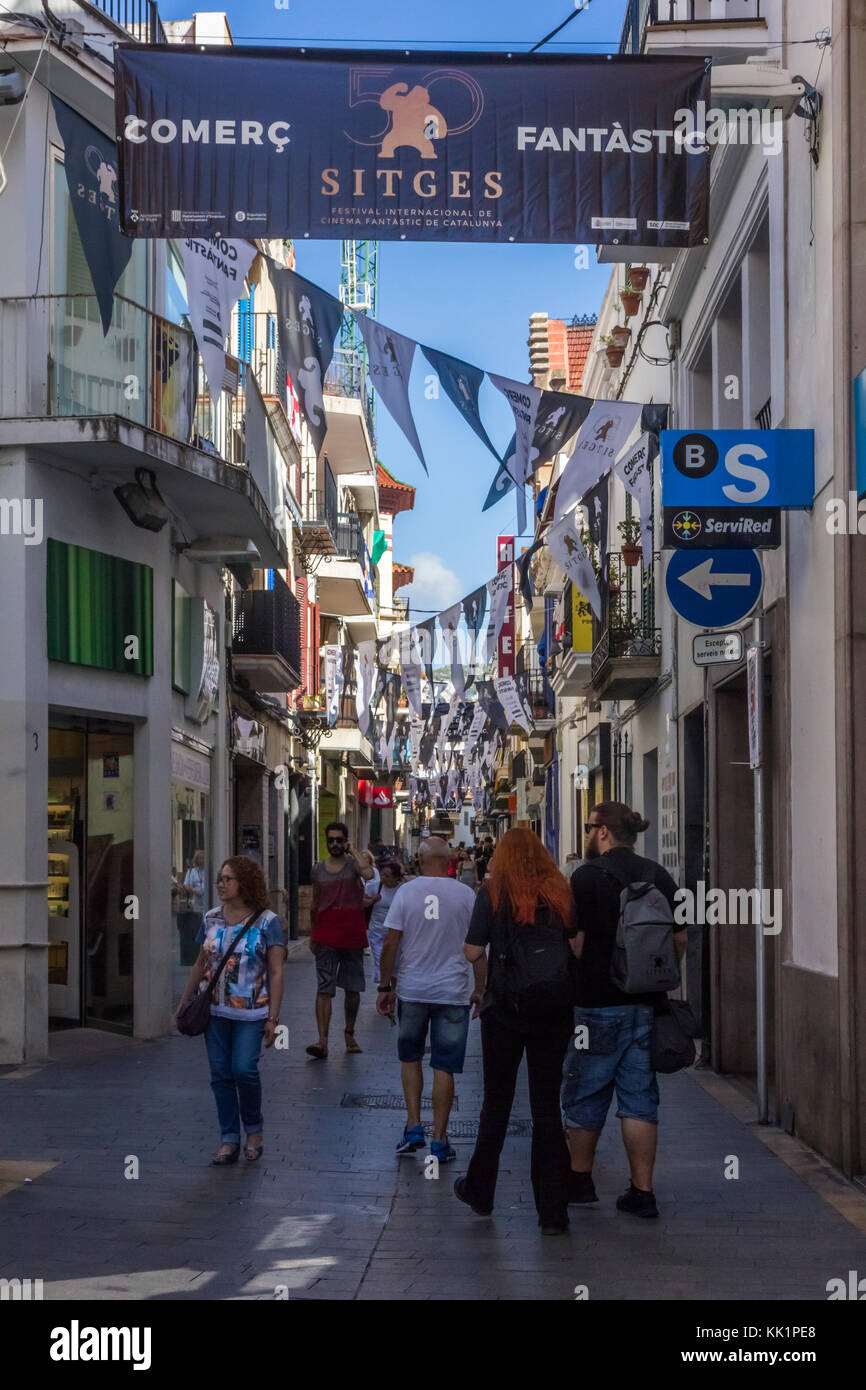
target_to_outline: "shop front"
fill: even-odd
[[[179,994],[187,971],[197,957],[199,948],[196,938],[204,914],[213,899],[215,874],[211,844],[211,760],[208,748],[173,729],[171,753],[171,860],[172,966],[174,995]]]
[[[49,711],[46,826],[47,830],[48,1004],[50,1028],[85,1026],[128,1034],[133,1029],[134,933],[138,912],[133,886],[134,854],[134,765],[132,724]]]

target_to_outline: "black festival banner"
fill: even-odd
[[[688,248],[708,240],[709,147],[686,137],[696,128],[698,102],[710,100],[710,72],[704,59],[685,57],[430,52],[411,59],[399,51],[299,50],[239,46],[202,51],[193,46],[131,45],[115,49],[116,128],[121,167],[123,226],[128,235],[149,237],[226,236],[502,242],[575,242]]]

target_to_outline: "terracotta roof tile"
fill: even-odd
[[[394,592],[398,589],[412,583],[414,579],[414,568],[397,562],[393,562],[392,569],[392,589]]]

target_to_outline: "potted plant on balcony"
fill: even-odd
[[[614,345],[618,347],[627,348],[631,338],[632,330],[627,324],[617,324],[612,328],[610,336]]]
[[[643,266],[628,266],[628,280],[636,292],[641,292],[645,289],[649,276],[649,267]]]
[[[641,294],[632,283],[628,279],[620,293],[623,309],[626,319],[637,314],[641,300]]]
[[[605,345],[605,353],[608,364],[614,368],[618,368],[621,364],[624,353],[624,346],[618,346],[611,335],[603,335],[601,340]]]
[[[628,567],[634,567],[640,562],[642,551],[640,540],[640,518],[631,517],[619,522],[617,528],[622,538],[621,553],[623,561]]]

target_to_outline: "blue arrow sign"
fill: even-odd
[[[708,550],[690,551],[680,550],[673,553],[666,570],[666,588],[669,599],[676,612],[688,622],[700,627],[723,628],[741,621],[754,607],[761,593],[763,577],[760,561],[754,551],[734,550]]]
[[[721,430],[663,431],[661,435],[662,473],[662,505],[666,507],[757,507],[810,508],[814,500],[814,430]]]

